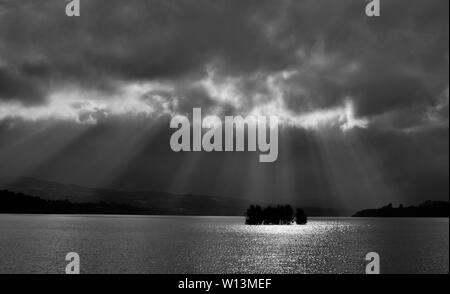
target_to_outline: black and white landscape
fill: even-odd
[[[365,0],[316,1],[312,0],[80,0],[80,16],[66,15],[67,0],[0,0],[0,273],[64,273],[67,252],[78,252],[82,261],[81,273],[365,273],[367,252],[377,252],[383,261],[382,273],[449,273],[449,0],[380,0],[380,16],[367,16]],[[194,109],[201,109],[202,117],[277,117],[276,155],[273,162],[260,162],[261,144],[250,150],[250,131],[245,132],[246,150],[226,150],[226,135],[222,145],[209,153],[202,144],[196,152]],[[244,213],[250,205],[272,206],[289,205],[302,208],[309,217],[306,225],[245,225]],[[173,151],[170,141],[176,129],[171,122],[178,117],[188,118],[192,150]],[[205,122],[200,136],[215,128]],[[237,142],[237,132],[230,138]]]

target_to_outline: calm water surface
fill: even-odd
[[[0,273],[63,273],[66,265],[64,258],[68,252],[75,251],[81,256],[81,273],[364,273],[366,253],[374,251],[381,255],[381,273],[449,273],[449,219],[374,219],[336,218],[312,218],[307,226],[246,226],[242,217],[132,216],[41,215],[0,215]]]

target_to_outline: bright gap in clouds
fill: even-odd
[[[285,95],[290,86],[286,82],[299,73],[294,70],[275,73],[257,77],[261,89],[251,92],[242,90],[243,79],[239,77],[220,77],[212,68],[208,67],[206,76],[191,84],[188,88],[178,87],[174,84],[168,83],[147,82],[123,84],[112,94],[107,94],[100,91],[90,90],[83,90],[73,86],[59,89],[54,91],[49,95],[45,104],[39,105],[24,105],[17,102],[0,101],[0,120],[11,118],[20,119],[24,121],[59,120],[85,124],[95,124],[110,117],[119,116],[131,117],[136,116],[148,116],[153,118],[162,115],[171,115],[184,114],[179,105],[180,101],[189,102],[190,97],[183,97],[183,91],[195,88],[206,93],[214,106],[207,109],[202,109],[204,116],[211,115],[222,115],[226,109],[233,109],[233,115],[242,115],[277,116],[281,125],[314,130],[339,127],[343,132],[354,128],[366,128],[369,122],[365,118],[356,118],[353,101],[349,98],[343,100],[341,105],[298,113],[289,109],[285,104]],[[193,103],[191,107],[202,107]]]
[[[170,103],[155,92],[160,91],[172,90],[170,86],[154,83],[144,83],[142,84],[132,84],[124,86],[118,93],[108,96],[98,91],[92,91],[82,90],[72,87],[66,88],[56,91],[49,95],[48,100],[45,104],[28,106],[15,102],[0,102],[0,120],[11,118],[17,118],[26,121],[54,120],[71,121],[76,123],[95,124],[100,120],[106,119],[111,116],[128,116],[145,115],[152,116],[156,114],[170,114]]]

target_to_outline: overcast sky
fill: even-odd
[[[81,16],[69,18],[65,14],[65,0],[0,0],[0,177],[28,176],[74,184],[135,190],[150,189],[181,193],[193,193],[299,202],[308,205],[350,208],[382,205],[389,202],[411,204],[430,199],[449,199],[449,0],[381,0],[381,17],[368,18],[365,14],[365,0],[322,1],[312,0],[227,0],[172,0],[151,1],[81,0]],[[191,114],[193,107],[201,107],[204,114],[229,115],[277,115],[281,121],[278,160],[270,164],[258,162],[258,153],[174,153],[170,148],[170,118],[177,114]]]

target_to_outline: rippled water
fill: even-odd
[[[80,254],[82,273],[364,273],[366,252],[375,251],[381,255],[381,273],[449,273],[449,219],[366,219],[344,218],[314,218],[305,226],[244,226],[243,218],[237,217],[129,216],[19,215],[0,215],[0,273],[64,273],[66,263],[64,259],[68,252],[74,251]]]

